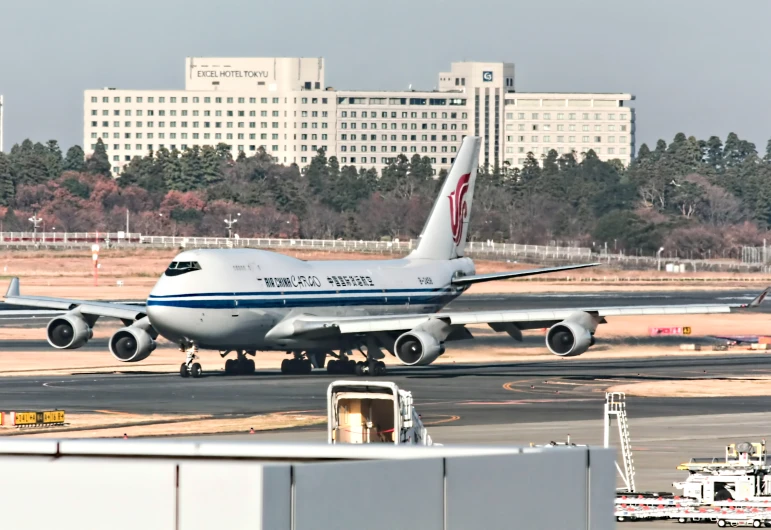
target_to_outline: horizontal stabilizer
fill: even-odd
[[[453,278],[452,283],[456,285],[466,285],[490,281],[537,275],[555,272],[565,271],[597,266],[601,263],[591,263],[587,264],[583,264],[546,268],[485,274]]]

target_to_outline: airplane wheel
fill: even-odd
[[[255,364],[254,360],[250,359],[249,358],[246,362],[246,373],[249,374],[253,374],[255,371]]]
[[[194,363],[191,367],[190,372],[193,378],[200,378],[202,375],[202,368],[200,364],[198,363]]]
[[[340,361],[336,360],[331,360],[327,363],[326,364],[327,373],[330,374],[337,374],[341,373],[341,370]]]
[[[355,375],[359,376],[363,376],[364,374],[364,364],[359,362],[358,361],[355,365]]]
[[[225,373],[226,375],[230,375],[234,373],[235,372],[234,368],[235,361],[232,359],[228,359],[225,364]]]
[[[376,366],[376,375],[381,376],[385,375],[387,372],[387,368],[384,362],[380,361],[379,360]]]
[[[281,363],[281,372],[284,374],[290,373],[290,360],[288,359],[284,359]]]
[[[298,371],[303,374],[308,374],[312,373],[313,368],[312,364],[310,360],[305,360],[300,362],[299,369]]]
[[[179,373],[181,377],[186,378],[190,375],[186,364],[182,363],[180,366],[180,370]]]

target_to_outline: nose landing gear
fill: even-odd
[[[180,376],[184,378],[190,377],[199,378],[202,376],[202,368],[200,363],[196,362],[198,350],[197,345],[190,345],[189,347],[183,343],[180,347],[180,351],[186,354],[186,361],[180,365]]]

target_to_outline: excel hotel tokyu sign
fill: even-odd
[[[200,69],[196,71],[196,77],[201,78],[211,78],[215,79],[226,78],[237,78],[268,79],[270,72],[267,70],[251,70],[229,69]]]

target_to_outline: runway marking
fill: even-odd
[[[452,422],[456,421],[460,419],[460,416],[454,415],[453,415],[444,419],[428,422],[424,422],[423,425],[426,426],[431,426],[446,423]]]
[[[142,414],[138,414],[122,412],[117,411],[98,409],[95,409],[93,412],[104,414],[115,415],[125,416],[142,417],[147,415]]]
[[[458,405],[521,405],[543,403],[554,403],[577,402],[585,402],[590,401],[597,402],[602,400],[591,398],[570,398],[566,399],[530,399],[488,402],[462,402]]]
[[[508,382],[502,385],[503,389],[509,391],[519,393],[527,393],[527,390],[531,389],[521,389],[513,388],[512,385],[529,384],[535,381],[543,381],[543,379],[527,379],[524,380]]]

